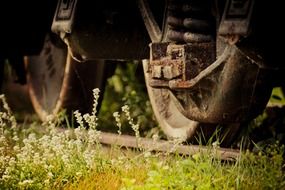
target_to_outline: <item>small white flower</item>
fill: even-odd
[[[11,167],[15,165],[16,165],[17,162],[16,161],[14,157],[11,157],[9,161],[8,165]]]
[[[0,143],[6,143],[6,138],[3,134],[1,137],[0,135]]]
[[[122,108],[122,111],[126,113],[127,112],[129,112],[129,106],[128,105],[124,105]]]
[[[144,156],[145,158],[149,158],[151,156],[151,152],[147,151],[148,152],[144,152]]]
[[[48,172],[47,175],[48,178],[53,178],[53,176],[54,176],[52,172]]]
[[[20,151],[20,147],[17,145],[16,144],[13,148],[14,151],[16,152]]]
[[[157,142],[159,139],[159,135],[158,134],[154,134],[153,136],[152,134],[152,138],[154,142]]]
[[[89,129],[87,133],[88,137],[88,141],[89,145],[93,145],[100,142],[99,141],[99,140],[101,133],[100,131]]]
[[[79,127],[80,128],[76,128],[74,131],[74,133],[76,137],[76,139],[80,140],[84,140],[85,138],[85,130],[84,129]]]
[[[121,123],[120,116],[119,112],[114,112],[113,115],[114,119],[115,117],[116,124],[118,128],[118,131],[117,131],[120,136],[122,134],[121,129]]]
[[[91,115],[91,116],[87,113],[88,114],[84,114],[83,117],[86,122],[90,128],[90,129],[94,129],[95,130],[97,125],[96,120],[97,122],[97,117],[95,115]]]
[[[70,163],[69,158],[69,156],[65,154],[64,153],[61,157],[61,158],[65,165],[68,165]]]
[[[51,182],[49,181],[51,180],[47,179],[45,181],[44,179],[44,184],[47,185]]]
[[[17,142],[18,140],[19,142],[19,140],[18,136],[14,135],[12,139]]]
[[[83,175],[82,172],[76,172],[76,174],[75,175],[79,177],[81,177]]]
[[[84,127],[83,120],[81,113],[80,113],[77,109],[74,113],[76,120],[79,125],[79,127],[83,128]]]
[[[48,121],[53,121],[55,116],[52,114],[48,115],[46,117],[47,122]]]
[[[33,180],[25,180],[21,182],[19,182],[19,186],[22,187],[20,186],[25,187],[33,183]]]
[[[4,174],[2,177],[2,178],[4,181],[7,180],[11,179],[11,176],[7,174]]]
[[[212,143],[213,148],[219,148],[220,144],[218,141],[216,141]]]
[[[135,133],[135,134],[137,141],[137,145],[140,146],[140,142],[141,140],[140,138],[139,125],[134,123],[133,118],[131,118],[130,114],[129,107],[130,106],[126,105],[122,107],[122,110],[125,114],[130,125]]]
[[[95,88],[94,90],[93,88],[93,93],[94,101],[92,111],[92,115],[95,117],[96,116],[98,103],[100,90],[98,89],[100,88]]]

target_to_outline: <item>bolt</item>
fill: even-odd
[[[179,69],[178,65],[167,65],[169,66],[164,66],[163,69],[163,74],[164,78],[168,79],[172,79],[180,75],[181,75],[181,73]]]
[[[162,76],[162,66],[158,65],[154,65],[153,67],[152,65],[152,78],[161,78]]]

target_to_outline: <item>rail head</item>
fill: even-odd
[[[175,153],[183,155],[194,155],[199,153],[206,154],[212,154],[216,158],[223,160],[235,161],[240,158],[241,154],[240,155],[240,150],[225,148],[216,148],[197,145],[184,145],[164,140],[154,140],[150,138],[137,138],[133,136],[127,135],[121,135],[110,133],[102,132],[99,139],[100,143],[108,145],[116,145],[124,147],[135,148],[140,148],[144,150],[153,151],[172,153]]]

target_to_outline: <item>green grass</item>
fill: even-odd
[[[238,160],[231,162],[222,161],[212,154],[196,154],[192,156],[184,156],[167,153],[153,153],[146,150],[141,151],[129,150],[114,146],[108,151],[98,141],[99,132],[97,128],[100,123],[96,115],[98,92],[94,91],[95,100],[92,114],[82,115],[76,111],[75,117],[78,123],[78,128],[61,132],[56,128],[60,126],[60,117],[51,117],[47,122],[42,124],[45,130],[39,127],[34,130],[30,127],[19,126],[5,101],[5,97],[1,95],[0,126],[0,189],[107,189],[144,189],[148,190],[173,189],[269,189],[285,189],[284,161],[283,157],[284,147],[276,143],[268,146],[257,153],[243,152]],[[124,107],[124,112],[118,112],[117,125],[121,124],[120,119],[123,115],[138,136],[137,122],[132,118],[129,107]],[[114,126],[117,124],[114,119]]]

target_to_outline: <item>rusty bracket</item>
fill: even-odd
[[[154,43],[152,44],[151,45],[151,54],[150,58],[151,60],[150,64],[151,76],[154,79],[170,80],[179,77],[185,78],[185,76],[182,76],[184,72],[185,68],[185,50],[184,45],[180,45],[165,43]]]
[[[71,33],[72,30],[73,20],[76,9],[77,0],[59,0],[58,3],[55,15],[53,20],[52,27],[51,26],[52,31],[58,34],[63,33]]]
[[[250,23],[251,18],[253,10],[254,0],[227,0],[223,15],[221,21],[218,31],[219,35],[222,35],[230,37],[237,36],[247,36],[248,34]]]
[[[223,56],[215,62],[215,48],[214,44],[209,42],[210,43],[197,43],[187,44],[179,45],[181,44],[163,43],[152,43],[150,46],[151,50],[150,63],[148,71],[151,73],[151,79],[149,85],[155,88],[183,89],[192,87],[203,78],[213,71],[217,67],[221,64],[225,56]],[[215,64],[211,64],[214,62]]]

